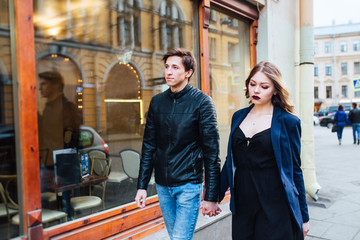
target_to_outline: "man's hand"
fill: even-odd
[[[143,189],[138,189],[135,199],[136,203],[137,203],[138,207],[142,208],[146,206],[146,203],[147,191]]]
[[[222,211],[218,203],[217,202],[203,201],[201,205],[202,205],[202,210],[203,216],[208,215],[210,217],[218,215]]]
[[[303,231],[304,239],[306,237],[309,231],[309,222],[305,222],[307,223],[303,223],[302,229]]]

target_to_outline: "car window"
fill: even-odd
[[[86,130],[81,130],[79,140],[79,144],[80,148],[85,148],[91,146],[94,140],[93,134],[90,131]]]

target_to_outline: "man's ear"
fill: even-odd
[[[193,72],[193,70],[191,69],[187,71],[186,74],[186,78],[190,78]]]

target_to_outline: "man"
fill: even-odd
[[[148,113],[144,136],[138,182],[138,191],[135,199],[139,207],[144,207],[147,194],[146,190],[152,173],[152,169],[155,168],[155,178],[160,206],[169,235],[171,239],[192,239],[199,211],[201,201],[203,177],[203,165],[205,169],[205,193],[203,205],[203,213],[213,217],[221,211],[217,203],[218,197],[220,163],[219,156],[219,139],[215,109],[211,98],[198,89],[191,86],[189,80],[195,69],[195,59],[187,49],[173,49],[164,55],[163,60],[165,64],[165,77],[169,89],[164,92],[153,97],[151,101]]]
[[[41,185],[42,191],[47,190],[53,185],[54,177],[54,166],[53,151],[66,148],[78,148],[80,129],[80,125],[82,121],[81,114],[76,105],[76,104],[68,100],[63,94],[64,84],[63,78],[59,72],[55,71],[47,71],[39,74],[39,91],[42,97],[47,99],[42,115],[39,115],[38,119],[39,133],[39,146],[40,152],[44,151],[46,154],[44,158],[40,158],[41,171]],[[64,191],[62,195],[65,201],[65,205],[68,216],[68,220],[72,218],[70,210],[70,191]],[[66,159],[70,162],[75,162],[74,155],[71,155],[71,159]],[[60,181],[66,181],[70,180],[65,178]]]
[[[349,120],[350,120],[352,124],[354,144],[356,144],[356,142],[359,146],[360,142],[360,111],[357,107],[357,103],[353,102],[352,105],[353,109],[349,112]]]

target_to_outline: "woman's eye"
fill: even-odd
[[[268,89],[270,87],[261,87],[264,89]]]
[[[251,83],[250,82],[250,86],[255,86],[255,84]]]

